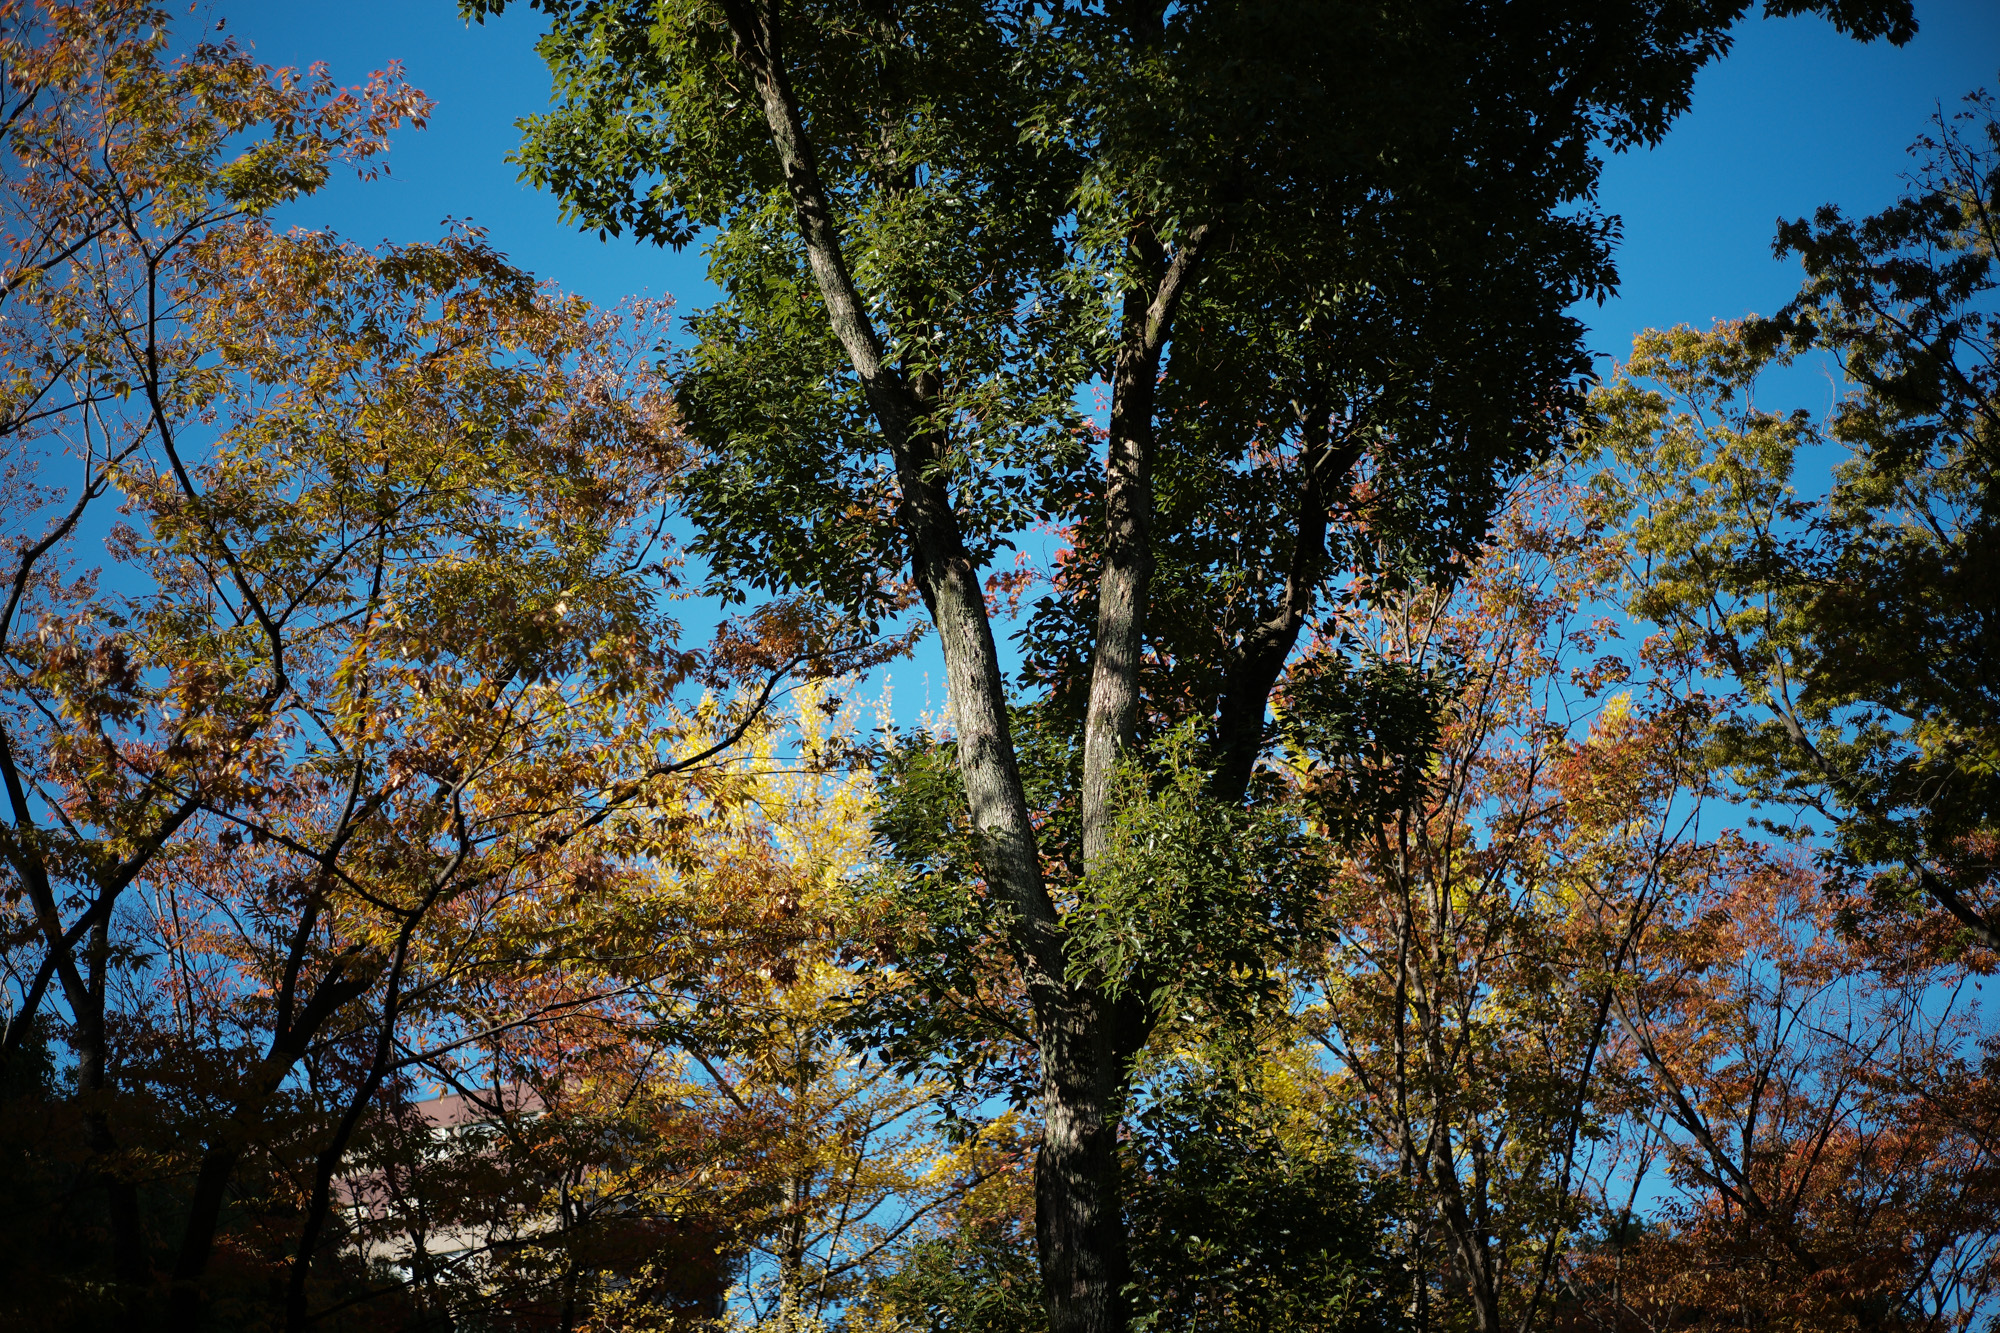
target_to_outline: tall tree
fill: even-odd
[[[199,346],[186,338],[185,273],[199,247],[268,208],[318,186],[343,162],[370,173],[392,127],[425,117],[429,103],[391,74],[358,91],[341,91],[323,73],[304,80],[260,66],[228,43],[171,56],[164,13],[142,3],[15,5],[0,14],[4,254],[0,437],[10,454],[5,484],[7,586],[0,621],[6,700],[0,716],[0,778],[7,799],[0,834],[10,904],[25,900],[40,956],[22,971],[0,1050],[3,1062],[30,1036],[51,983],[67,1004],[81,1092],[94,1098],[110,1078],[104,1012],[112,910],[161,849],[201,813],[203,786],[242,790],[231,770],[269,728],[283,673],[152,675],[164,666],[138,658],[95,568],[76,568],[78,542],[107,531],[123,478],[142,472],[193,487],[182,428],[214,394]],[[109,1207],[116,1281],[131,1290],[147,1277],[134,1184],[111,1164],[117,1146],[106,1117],[94,1113],[89,1134]],[[223,560],[211,587],[250,624],[261,606]]]
[[[1637,536],[1632,609],[1664,625],[1738,684],[1740,706],[1719,736],[1719,756],[1756,795],[1800,810],[1835,832],[1834,858],[1847,872],[1871,877],[1881,908],[1926,901],[1948,913],[1971,943],[2000,948],[2000,667],[2000,455],[2000,123],[1991,100],[1977,95],[1915,146],[1919,166],[1901,199],[1859,222],[1830,206],[1779,229],[1778,250],[1800,255],[1808,277],[1799,295],[1772,320],[1643,334],[1619,382],[1600,395],[1600,438],[1618,467],[1605,481],[1631,507]],[[1828,419],[1770,410],[1756,395],[1766,370],[1818,349],[1837,356],[1847,387]],[[1829,484],[1800,492],[1801,458],[1825,449],[1836,459]]]
[[[1422,1274],[1418,1326],[1492,1329],[1737,1327],[1960,1328],[1987,1318],[1995,1296],[1990,1017],[1977,992],[1992,956],[1948,946],[1957,928],[1943,913],[1867,918],[1867,890],[1745,837],[1701,742],[1728,706],[1712,694],[1711,663],[1660,635],[1636,643],[1609,609],[1634,537],[1607,524],[1602,499],[1557,476],[1525,488],[1458,589],[1392,596],[1363,625],[1385,668],[1433,655],[1454,664],[1432,764],[1416,794],[1345,848],[1325,903],[1330,947],[1313,959],[1298,1029],[1321,1038],[1382,1168],[1404,1180],[1412,1266]],[[1369,771],[1395,767],[1409,751],[1364,735],[1297,769],[1300,796],[1335,817],[1360,805]],[[1314,707],[1318,681],[1302,670],[1286,685],[1284,720],[1293,732],[1359,720],[1351,709]]]
[[[22,1012],[49,973],[87,978],[64,992],[72,1046],[106,1074],[85,1093],[114,1099],[120,1084],[206,1066],[211,1081],[179,1088],[176,1159],[193,1147],[192,1186],[174,1245],[169,1323],[193,1328],[209,1259],[239,1164],[282,1118],[302,1062],[340,1086],[326,1134],[313,1145],[290,1276],[290,1323],[304,1324],[306,1283],[346,1143],[386,1078],[407,1061],[413,1021],[448,1043],[435,997],[443,982],[536,952],[513,925],[525,895],[560,900],[596,859],[672,842],[673,782],[717,747],[674,751],[692,724],[671,702],[696,665],[657,606],[659,508],[681,457],[660,387],[630,376],[627,322],[538,289],[471,234],[383,254],[249,224],[195,246],[177,276],[205,393],[144,419],[159,456],[131,449],[107,479],[144,525],[113,534],[117,596],[42,578],[20,601],[37,630],[7,642],[15,848],[40,919]],[[116,969],[139,942],[164,945],[179,1022],[159,1058],[113,1073]],[[161,891],[179,928],[140,942],[114,928],[110,908],[134,885]],[[147,1157],[96,1144],[108,1172]]]
[[[699,317],[681,394],[711,463],[701,484],[704,551],[725,590],[812,588],[873,621],[920,597],[942,644],[964,811],[1031,1009],[1044,1117],[1036,1225],[1056,1333],[1122,1329],[1125,1266],[1116,1145],[1129,1060],[1148,1037],[1162,977],[1113,973],[1072,943],[1066,909],[1112,879],[1122,769],[1161,723],[1189,722],[1210,754],[1209,800],[1242,803],[1268,736],[1267,700],[1309,619],[1362,580],[1429,577],[1478,544],[1498,490],[1562,436],[1587,366],[1569,305],[1610,287],[1610,222],[1592,208],[1598,147],[1654,141],[1687,102],[1695,71],[1723,52],[1748,0],[1666,11],[1650,4],[1500,6],[1452,0],[1387,10],[1360,4],[781,4],[774,0],[534,0],[553,20],[541,47],[556,77],[558,109],[528,123],[522,161],[580,223],[680,244],[706,234],[724,301]],[[1049,858],[1023,782],[982,574],[998,550],[1037,517],[1072,528],[1066,583],[1033,617],[1029,680],[1077,731],[1076,854]],[[1915,26],[1904,0],[1772,0],[1767,13],[1822,12],[1856,35],[1907,39]],[[1077,417],[1078,388],[1095,380],[1109,390],[1102,432]],[[506,0],[466,0],[467,14],[495,13]]]

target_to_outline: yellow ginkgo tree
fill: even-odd
[[[734,774],[686,857],[662,877],[659,893],[682,955],[649,997],[652,1018],[699,1070],[716,1094],[767,1128],[760,1168],[766,1206],[751,1242],[737,1310],[760,1325],[785,1331],[817,1327],[983,1178],[1018,1162],[1019,1126],[1007,1115],[970,1134],[948,1134],[933,1110],[940,1089],[870,1058],[845,1039],[846,1022],[864,984],[856,965],[880,952],[887,929],[857,886],[873,847],[874,781],[854,758],[856,712],[822,685],[796,692],[793,708],[753,729],[739,750]]]

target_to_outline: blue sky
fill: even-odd
[[[1735,52],[1700,75],[1692,109],[1658,149],[1613,157],[1605,174],[1604,202],[1624,219],[1621,295],[1603,308],[1586,307],[1594,351],[1622,354],[1639,328],[1771,311],[1796,286],[1796,269],[1769,254],[1775,222],[1831,201],[1862,211],[1886,203],[1907,163],[1905,150],[1935,108],[2000,79],[2000,4],[1993,0],[1917,0],[1921,34],[1905,48],[1852,43],[1816,17],[1749,21],[1740,26]],[[482,26],[467,26],[450,0],[347,0],[339,4],[230,0],[199,10],[274,64],[328,63],[337,79],[351,83],[395,59],[438,104],[430,129],[398,138],[389,181],[363,186],[344,181],[290,211],[286,221],[338,229],[359,241],[416,240],[435,235],[444,216],[471,217],[519,264],[595,300],[612,301],[635,292],[675,295],[688,310],[707,300],[701,257],[578,233],[557,223],[553,200],[519,183],[506,156],[518,140],[513,121],[548,105],[548,77],[532,48],[542,18],[521,5]]]
[[[2000,0],[1916,0],[1921,33],[1905,48],[1852,42],[1815,17],[1744,22],[1731,56],[1701,73],[1691,110],[1657,149],[1614,156],[1604,173],[1603,202],[1623,219],[1620,295],[1604,306],[1581,309],[1599,358],[1625,355],[1637,330],[1775,311],[1798,286],[1796,262],[1776,262],[1770,249],[1777,219],[1805,215],[1829,200],[1863,213],[1888,203],[1909,163],[1907,148],[1941,104],[1948,110],[1975,86],[2000,90]],[[506,157],[519,140],[513,122],[548,106],[549,79],[532,47],[543,19],[522,4],[480,27],[459,20],[452,0],[348,0],[340,4],[226,0],[197,9],[185,26],[218,22],[267,62],[298,66],[324,60],[342,83],[356,83],[393,60],[438,103],[429,128],[398,137],[388,179],[365,185],[346,179],[286,211],[281,222],[336,229],[357,241],[414,241],[436,236],[445,217],[471,218],[517,263],[595,301],[613,302],[631,294],[672,295],[687,312],[711,299],[698,250],[675,252],[564,227],[552,199],[520,183]],[[906,722],[942,702],[934,642],[896,675],[895,713]],[[1800,405],[1824,410],[1836,389],[1822,368],[1801,368],[1781,383]]]

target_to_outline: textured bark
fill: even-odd
[[[1149,231],[1134,241],[1140,262],[1154,277],[1151,291],[1136,287],[1124,297],[1121,345],[1115,362],[1106,459],[1105,563],[1098,582],[1098,610],[1083,742],[1082,817],[1085,873],[1101,870],[1115,813],[1111,800],[1118,759],[1133,742],[1138,714],[1151,572],[1155,388],[1173,317],[1214,228],[1205,224],[1192,231],[1169,261]],[[1127,1251],[1116,1151],[1127,1064],[1143,1039],[1146,1022],[1135,1001],[1116,1002],[1086,986],[1074,986],[1061,1010],[1040,1015],[1046,1122],[1037,1161],[1037,1235],[1053,1333],[1111,1333],[1124,1327]]]
[[[1037,1164],[1037,1227],[1052,1333],[1116,1333],[1124,1327],[1125,1238],[1117,1172],[1117,1132],[1126,1065],[1145,1031],[1138,1008],[1067,980],[1059,922],[1041,873],[1039,849],[1023,791],[1006,712],[1006,694],[981,586],[945,489],[929,473],[942,443],[924,421],[928,396],[891,367],[846,265],[829,203],[784,68],[776,4],[722,0],[738,58],[757,90],[829,323],[859,378],[895,463],[900,495],[898,519],[911,547],[912,571],[941,640],[960,768],[988,882],[1011,911],[1011,941],[1036,1017],[1043,1069],[1045,1130]],[[1152,391],[1173,314],[1211,227],[1191,232],[1170,262],[1154,248],[1155,290],[1129,298],[1117,367],[1109,466],[1115,549],[1105,575],[1086,744],[1085,807],[1096,827],[1087,845],[1101,852],[1109,778],[1136,716],[1148,570]]]
[[[1460,1285],[1460,1296],[1473,1310],[1476,1328],[1482,1333],[1500,1333],[1502,1326],[1497,1278],[1495,1273],[1492,1239],[1478,1214],[1481,1204],[1476,1200],[1468,1204],[1459,1184],[1449,1136],[1441,1132],[1433,1135],[1430,1168],[1431,1183],[1446,1225],[1446,1247],[1453,1274]]]
[[[1118,1168],[1117,1141],[1126,1062],[1131,1056],[1130,1030],[1110,1003],[1093,994],[1077,993],[1061,1013],[1043,1018],[1041,1047],[1045,1087],[1045,1121],[1036,1164],[1036,1230],[1052,1333],[1116,1333],[1126,1325],[1123,1287],[1127,1277],[1127,1251]]]
[[[1126,293],[1121,319],[1121,341],[1114,368],[1106,465],[1105,564],[1099,579],[1097,620],[1083,744],[1082,826],[1085,873],[1095,871],[1105,850],[1111,819],[1109,797],[1119,755],[1131,744],[1136,727],[1150,576],[1154,562],[1151,542],[1155,391],[1161,359],[1176,310],[1213,228],[1207,223],[1192,230],[1169,263],[1149,231],[1137,238],[1134,247],[1144,267],[1157,276],[1152,293],[1138,287]]]
[[[1062,953],[1055,913],[1047,894],[1005,711],[1005,691],[981,587],[945,490],[925,472],[935,458],[935,442],[923,433],[921,408],[911,388],[885,359],[882,344],[848,271],[830,207],[784,67],[776,4],[722,0],[740,62],[752,78],[783,170],[808,260],[834,332],[856,373],[893,456],[900,490],[899,519],[911,546],[913,572],[940,638],[969,812],[981,838],[981,866],[1013,912],[1014,945],[1038,1005],[1062,991]]]

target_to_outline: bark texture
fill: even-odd
[[[834,332],[858,376],[894,459],[900,494],[899,519],[910,544],[914,574],[940,639],[970,816],[981,838],[982,867],[1014,914],[1014,943],[1038,1000],[1062,988],[1062,953],[1055,914],[1046,889],[1005,711],[1006,693],[978,576],[944,487],[925,474],[936,447],[922,432],[922,410],[912,389],[886,360],[881,341],[852,282],[797,104],[785,76],[776,5],[723,0],[738,59],[752,78],[782,167],[810,265]]]
[[[1125,1325],[1126,1246],[1118,1177],[1117,1140],[1126,1067],[1148,1026],[1141,1007],[1067,978],[1060,922],[1046,886],[1007,717],[1006,692],[982,588],[947,492],[931,472],[942,443],[925,419],[930,394],[891,366],[851,276],[799,107],[786,77],[777,4],[722,0],[738,60],[756,89],[829,323],[859,379],[894,460],[899,489],[899,521],[909,543],[914,577],[941,640],[961,774],[988,884],[1010,911],[1011,943],[1035,1013],[1042,1065],[1045,1129],[1037,1160],[1037,1229],[1052,1333],[1118,1333]],[[1085,741],[1086,869],[1101,857],[1109,824],[1108,796],[1119,753],[1132,739],[1137,714],[1151,552],[1150,530],[1153,393],[1173,317],[1213,227],[1202,226],[1170,258],[1144,228],[1135,239],[1142,270],[1154,281],[1126,298],[1117,360],[1107,478],[1111,545],[1102,583]]]
[[[1194,229],[1169,262],[1149,228],[1134,238],[1133,246],[1143,271],[1156,275],[1152,291],[1136,287],[1124,296],[1120,345],[1115,364],[1106,458],[1105,564],[1098,584],[1098,607],[1083,746],[1082,818],[1085,873],[1097,870],[1106,845],[1112,814],[1109,800],[1118,757],[1133,741],[1138,710],[1150,577],[1154,563],[1152,543],[1155,390],[1174,315],[1214,227],[1207,223]]]
[[[1052,1329],[1060,1333],[1114,1333],[1125,1326],[1126,1243],[1118,1169],[1117,1140],[1124,1067],[1132,1052],[1119,1040],[1119,1017],[1101,997],[1079,993],[1063,1013],[1043,1018],[1042,1056],[1046,1088],[1044,1136],[1036,1157],[1036,1227]]]

